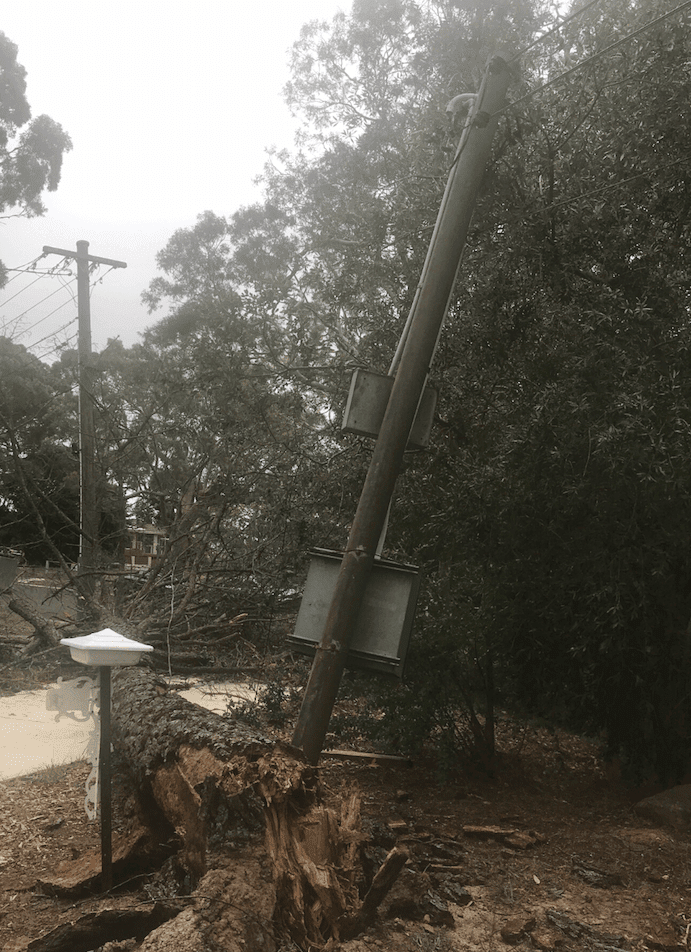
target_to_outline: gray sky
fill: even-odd
[[[262,170],[267,146],[290,146],[295,126],[281,95],[288,76],[289,50],[304,23],[315,18],[330,20],[337,11],[350,12],[350,0],[120,0],[116,4],[93,0],[3,0],[0,10],[0,29],[19,47],[18,60],[27,69],[28,97],[34,116],[46,113],[61,124],[73,139],[73,150],[66,156],[60,188],[46,197],[47,213],[43,218],[0,220],[0,259],[11,269],[25,264],[40,254],[44,245],[76,250],[76,240],[88,240],[90,254],[126,261],[128,269],[108,272],[92,291],[92,330],[94,349],[102,349],[109,337],[120,337],[128,347],[158,315],[148,316],[139,296],[156,273],[155,256],[176,229],[193,225],[197,215],[208,209],[224,216],[260,197],[253,180]],[[58,277],[44,277],[28,288],[36,276],[19,274],[0,293],[0,331],[49,359],[57,343],[76,333],[76,285]],[[59,263],[55,257],[43,260],[38,267]]]

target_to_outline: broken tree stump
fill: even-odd
[[[343,932],[353,935],[370,921],[387,889],[406,858],[389,861],[385,876],[380,878],[363,905],[359,892],[372,884],[364,883],[359,849],[364,837],[360,825],[360,797],[355,791],[345,798],[339,813],[321,804],[317,770],[307,762],[301,751],[269,737],[241,722],[217,715],[183,699],[144,668],[123,668],[113,675],[112,730],[115,753],[127,767],[153,823],[162,815],[183,843],[177,859],[186,876],[185,887],[190,891],[207,871],[210,844],[217,848],[246,842],[250,835],[263,827],[265,847],[271,862],[275,894],[274,921],[276,929],[304,948],[320,948]]]

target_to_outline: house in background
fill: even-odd
[[[165,549],[167,535],[165,530],[151,525],[140,527],[128,527],[128,544],[125,549],[124,556],[125,567],[134,569],[138,571],[145,571],[151,568],[158,557]]]

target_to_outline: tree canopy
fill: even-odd
[[[4,33],[0,32],[0,217],[24,216],[29,217],[44,215],[45,211],[42,196],[45,191],[55,191],[59,184],[64,154],[72,148],[71,140],[59,124],[45,114],[32,119],[30,106],[26,96],[26,71],[17,60],[18,48]],[[0,287],[5,283],[6,273],[0,262]]]

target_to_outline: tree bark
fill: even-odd
[[[360,795],[352,793],[337,812],[321,804],[317,770],[308,764],[301,751],[277,741],[248,726],[203,709],[182,699],[146,669],[124,668],[113,677],[112,731],[115,754],[125,762],[150,813],[161,814],[183,843],[178,859],[189,892],[201,878],[208,879],[210,843],[216,851],[264,828],[264,844],[271,861],[274,897],[273,928],[303,948],[323,948],[330,939],[339,940],[343,927],[350,936],[370,921],[383,894],[376,888],[363,907],[358,891],[363,879],[359,847],[364,838],[360,828]],[[398,860],[389,866],[389,872],[403,865]]]

